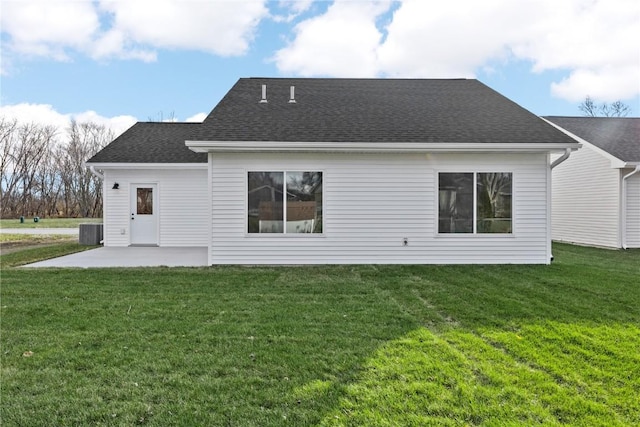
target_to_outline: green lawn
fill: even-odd
[[[25,218],[24,223],[21,223],[19,219],[0,219],[0,228],[6,229],[9,228],[77,228],[82,223],[102,223],[102,218],[39,218],[39,222],[34,222],[33,218]]]
[[[127,269],[82,270],[76,269],[25,270],[3,267],[1,295],[2,331],[1,421],[3,426],[35,425],[274,426],[534,425],[626,426],[640,425],[640,250],[624,252],[554,245],[555,262],[550,266],[353,266],[269,268]]]
[[[0,256],[0,268],[6,268],[19,266],[83,251],[96,248],[98,246],[90,246],[80,245],[77,241],[69,240],[69,236],[46,236],[46,238],[12,242],[24,247],[10,247],[6,250],[3,242],[2,249],[3,255]],[[0,290],[0,296],[2,296],[1,289]]]

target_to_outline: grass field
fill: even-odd
[[[39,270],[2,269],[2,357],[1,420],[3,426],[35,425],[276,426],[532,425],[631,426],[640,422],[640,253],[554,245],[555,262],[550,266],[338,266],[278,268],[111,269],[97,270],[61,269]]]
[[[39,218],[38,223],[34,222],[33,218],[25,218],[24,223],[20,223],[20,219],[0,219],[0,228],[6,229],[9,228],[77,228],[82,223],[102,223],[102,218]]]

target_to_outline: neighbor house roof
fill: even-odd
[[[527,110],[476,80],[470,79],[387,79],[281,78],[243,78],[237,82],[203,122],[195,137],[198,141],[246,141],[390,143],[397,142],[456,143],[576,143],[572,139]],[[266,102],[262,102],[262,85],[266,85]],[[292,86],[295,102],[290,102]]]
[[[640,162],[640,118],[585,117],[567,117],[549,116],[544,118],[591,144],[601,149],[622,161],[632,163]]]
[[[106,147],[90,159],[86,163],[207,163],[207,155],[202,153],[195,153],[185,146],[185,141],[191,139],[201,124],[197,123],[143,122],[138,122],[118,137]]]

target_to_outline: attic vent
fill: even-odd
[[[267,103],[267,86],[266,84],[262,84],[262,91],[260,103]]]
[[[295,96],[295,86],[290,86],[290,96],[289,103],[296,103]]]

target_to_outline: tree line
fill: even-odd
[[[36,217],[98,217],[102,215],[102,182],[85,167],[83,163],[114,139],[113,132],[104,126],[91,122],[79,123],[73,120],[66,129],[35,123],[21,124],[14,120],[0,117],[0,218]]]

